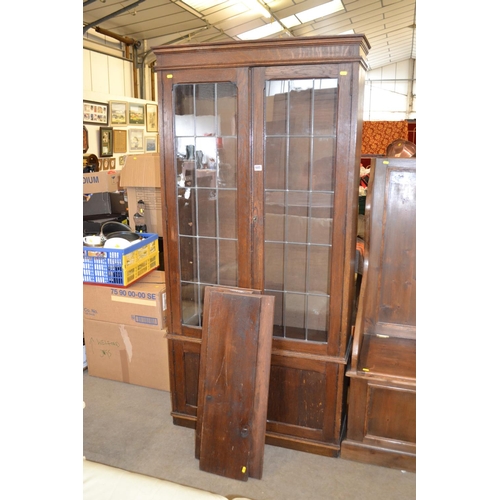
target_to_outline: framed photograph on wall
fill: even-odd
[[[120,126],[124,126],[128,124],[128,103],[120,101],[110,101],[109,103],[110,125]]]
[[[140,128],[128,129],[128,135],[129,151],[144,151],[144,129]]]
[[[128,121],[129,125],[145,125],[145,106],[142,104],[129,103],[128,108]]]
[[[88,151],[89,147],[89,141],[88,132],[87,128],[83,125],[83,154],[84,154]]]
[[[83,124],[104,125],[108,125],[108,105],[109,104],[105,103],[83,100]]]
[[[99,131],[100,157],[109,157],[113,156],[113,129],[110,127],[100,127]]]
[[[158,152],[158,135],[155,135],[151,136],[146,136],[145,139],[145,152],[148,153],[153,153]]]
[[[158,132],[158,108],[156,104],[146,104],[146,132]]]
[[[127,130],[113,129],[113,153],[127,153]]]

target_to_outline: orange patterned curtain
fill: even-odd
[[[386,153],[387,146],[396,140],[401,139],[408,140],[408,121],[366,121],[363,122],[361,155],[385,155]]]

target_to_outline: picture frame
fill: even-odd
[[[123,101],[109,101],[109,125],[113,126],[126,126],[128,123],[128,103]]]
[[[132,128],[128,130],[128,137],[129,151],[144,151],[144,128]]]
[[[154,153],[158,152],[158,135],[154,135],[152,136],[145,136],[145,152],[148,153]]]
[[[83,154],[84,154],[88,151],[89,147],[89,142],[88,131],[84,124],[83,126]]]
[[[103,125],[107,127],[108,123],[109,108],[107,103],[93,101],[83,100],[83,124]]]
[[[128,125],[145,125],[145,108],[144,104],[128,103]]]
[[[109,157],[113,156],[113,127],[99,127],[99,147],[100,157]]]
[[[113,153],[127,153],[127,130],[123,129],[113,129]]]
[[[158,132],[158,106],[155,104],[151,104],[147,103],[146,106],[146,132]]]

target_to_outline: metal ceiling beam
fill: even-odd
[[[136,2],[113,13],[100,19],[88,24],[82,28],[84,36],[86,32],[91,28],[118,15],[124,12],[126,12],[137,6],[146,0],[137,0]]]

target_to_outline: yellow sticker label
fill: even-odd
[[[367,372],[371,371],[367,368],[363,368],[362,371]]]
[[[167,73],[166,78],[169,79],[173,78],[173,74],[168,74]]]
[[[345,76],[349,73],[346,71],[340,71],[340,75],[343,76]]]

